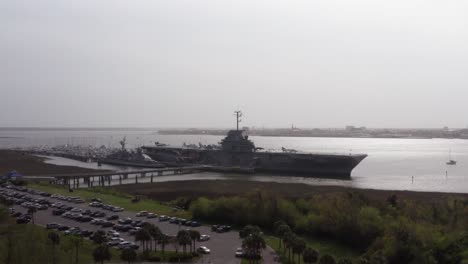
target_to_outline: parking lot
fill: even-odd
[[[198,263],[240,263],[240,259],[235,257],[236,249],[240,247],[242,243],[236,231],[231,231],[219,233],[213,232],[210,226],[197,226],[200,224],[188,222],[183,225],[178,219],[160,218],[159,214],[149,208],[146,210],[159,216],[155,217],[152,214],[149,219],[144,212],[142,216],[137,217],[137,213],[126,211],[122,208],[118,208],[108,205],[106,209],[98,205],[99,201],[89,204],[84,202],[78,197],[72,198],[53,195],[49,197],[45,194],[34,190],[26,189],[17,190],[0,187],[0,195],[14,198],[17,203],[25,198],[33,201],[27,201],[26,207],[16,204],[13,207],[16,212],[26,213],[28,211],[27,206],[37,206],[37,211],[34,217],[35,223],[44,227],[48,224],[54,223],[70,228],[78,227],[80,231],[86,230],[94,232],[98,230],[103,230],[111,236],[110,231],[123,226],[128,227],[115,231],[119,234],[114,236],[114,241],[122,240],[132,243],[134,239],[133,233],[145,222],[153,223],[160,228],[163,233],[170,236],[175,236],[179,230],[186,229],[191,229],[198,230],[201,235],[209,235],[209,240],[195,243],[197,247],[204,246],[210,249],[210,254],[203,254]],[[274,253],[269,247],[263,253],[264,263],[273,263]],[[176,247],[172,244],[166,246],[166,250],[174,251]],[[110,220],[106,220],[109,216],[115,216]],[[61,232],[66,232],[65,227],[63,227]],[[116,248],[118,243],[114,242]],[[67,232],[73,232],[73,230]]]

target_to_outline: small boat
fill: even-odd
[[[457,161],[456,161],[451,158],[451,149],[449,152],[449,160],[445,163],[448,165],[456,165],[457,163]]]

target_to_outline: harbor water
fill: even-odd
[[[282,147],[308,152],[331,153],[365,153],[370,155],[353,170],[351,180],[339,180],[302,177],[292,177],[284,175],[241,175],[230,173],[203,173],[158,177],[155,181],[185,180],[200,179],[241,179],[256,181],[267,181],[310,184],[319,185],[335,185],[362,188],[399,190],[449,192],[468,193],[468,140],[452,139],[398,139],[364,138],[327,138],[287,137],[250,137],[256,146],[271,150],[278,150]],[[217,144],[223,136],[199,135],[159,135],[156,130],[146,129],[142,130],[130,129],[98,130],[60,130],[2,129],[0,133],[0,148],[6,148],[50,146],[69,144],[73,145],[118,147],[120,141],[125,135],[129,148],[147,145],[154,145],[156,141],[180,147],[183,143],[190,144]],[[85,163],[62,158],[52,158],[47,162],[62,165],[84,166],[90,168],[98,168],[96,163]],[[450,149],[452,158],[457,161],[457,165],[446,165]],[[122,170],[126,167],[110,166],[104,166],[100,169]]]

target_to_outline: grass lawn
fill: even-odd
[[[324,240],[319,240],[311,238],[305,238],[306,242],[307,242],[307,246],[319,251],[320,255],[329,254],[335,256],[336,259],[339,259],[343,257],[353,258],[353,259],[359,256],[359,252],[342,245],[336,243],[336,242]],[[265,240],[268,246],[274,249],[277,254],[281,256],[282,250],[283,249],[279,249],[279,238],[272,236],[265,236]]]
[[[68,191],[68,188],[57,185],[53,185],[45,183],[29,183],[28,187],[53,194],[58,194],[72,196],[78,196],[89,202],[93,198],[99,198],[105,203],[117,206],[122,207],[126,210],[136,212],[146,210],[161,215],[166,215],[184,218],[191,219],[191,213],[188,211],[175,210],[169,206],[153,200],[143,198],[137,203],[132,203],[131,200],[133,196],[126,194],[117,192],[111,188],[107,187],[103,188],[101,187],[82,189],[75,189],[72,193]]]

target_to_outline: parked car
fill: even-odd
[[[139,217],[144,217],[148,215],[148,211],[141,211],[137,213],[136,216]]]
[[[200,242],[207,241],[211,238],[210,237],[209,235],[201,235],[199,239],[197,240]]]
[[[23,216],[18,218],[17,217],[16,223],[19,224],[25,224],[29,222],[30,220],[27,218]]]
[[[110,221],[111,220],[116,220],[120,217],[117,215],[113,215],[109,216],[105,219],[108,220]]]
[[[115,225],[114,223],[107,221],[106,221],[102,223],[102,227],[111,227]]]
[[[197,252],[204,254],[208,254],[210,253],[210,249],[205,246],[200,246],[197,250]]]
[[[69,229],[71,229],[67,226],[63,225],[57,228],[59,229],[57,230],[61,231],[65,231]]]
[[[229,231],[231,230],[231,226],[223,225],[219,226],[216,227],[214,231],[218,233],[230,232]]]
[[[191,227],[200,227],[201,225],[202,224],[196,221],[191,221],[190,224]]]
[[[235,257],[243,257],[245,255],[243,249],[241,248],[237,248],[236,252],[235,253]]]
[[[152,218],[156,218],[159,216],[156,214],[152,213],[148,213],[147,217],[148,219]]]
[[[49,223],[47,224],[46,225],[46,229],[55,229],[59,228],[60,225],[56,223]]]
[[[169,219],[169,217],[165,215],[161,215],[159,218],[160,223],[161,222],[170,220]]]

